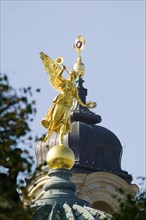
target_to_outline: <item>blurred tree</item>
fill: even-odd
[[[137,195],[136,198],[134,198],[130,195],[128,195],[126,196],[126,200],[123,200],[119,199],[119,211],[115,213],[112,214],[112,220],[146,220],[146,189],[143,187]],[[145,179],[146,178],[141,177],[143,184]],[[124,192],[119,191],[123,194]]]
[[[34,114],[36,113],[35,102],[32,98],[32,91],[31,87],[19,89],[19,90],[14,89],[9,83],[8,77],[4,74],[0,74],[0,219],[3,220],[11,219],[20,220],[27,219],[27,220],[31,219],[31,215],[29,215],[28,211],[24,210],[22,202],[20,198],[20,194],[18,193],[18,189],[23,188],[24,184],[23,175],[31,172],[33,162],[33,158],[30,154],[28,150],[24,148],[30,148],[32,144],[30,143],[33,138],[31,134],[30,124],[33,120]],[[39,91],[39,89],[36,90]]]

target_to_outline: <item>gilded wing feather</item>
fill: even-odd
[[[57,90],[61,91],[61,89],[60,85],[62,84],[62,80],[61,80],[57,77],[59,73],[61,70],[58,64],[45,54],[42,52],[41,51],[40,56],[44,65],[44,67],[46,71],[49,75],[50,83],[55,90]]]

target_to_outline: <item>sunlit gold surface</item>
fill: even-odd
[[[79,73],[77,74],[81,77],[83,77],[85,73],[85,65],[82,63],[81,52],[84,48],[85,42],[84,37],[82,36],[78,36],[76,40],[75,39],[75,44],[73,45],[76,51],[77,51],[77,55],[78,57],[75,64],[74,65],[73,70],[77,72]]]
[[[68,147],[67,147],[62,144],[62,145],[55,146],[50,149],[47,155],[47,162],[50,168],[53,169],[62,168],[70,170],[73,167],[75,159],[73,151]]]
[[[59,65],[63,64],[64,60],[64,58],[63,57],[59,57],[54,61]]]
[[[85,104],[81,100],[78,94],[78,89],[74,83],[74,82],[79,75],[77,71],[71,70],[69,73],[69,79],[63,78],[62,74],[66,68],[63,64],[62,69],[60,69],[59,65],[49,57],[41,51],[40,55],[46,71],[49,75],[50,83],[54,89],[60,91],[60,94],[56,96],[51,107],[46,114],[42,120],[41,123],[44,127],[48,129],[48,132],[44,140],[46,141],[49,137],[51,133],[53,131],[59,134],[59,145],[64,143],[63,142],[63,136],[66,134],[71,132],[71,127],[70,114],[71,108],[73,104],[73,99],[75,98],[80,105],[87,108],[92,108],[96,106],[97,105],[93,105],[93,103],[89,102]],[[62,57],[57,59],[58,63],[62,63]],[[83,46],[83,42],[81,42],[81,47]],[[82,48],[77,49],[80,51]],[[78,39],[82,40],[84,39],[80,38]]]
[[[84,48],[85,42],[85,40],[83,36],[78,36],[76,40],[75,39],[75,44],[73,45],[76,51],[77,51],[78,57],[82,56],[81,55],[81,50],[85,49]]]
[[[83,77],[85,73],[85,66],[82,62],[81,58],[79,56],[78,59],[77,58],[75,65],[74,63],[73,70],[77,72],[78,72],[80,77]]]

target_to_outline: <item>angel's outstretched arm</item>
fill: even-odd
[[[86,107],[86,104],[83,103],[80,98],[78,94],[78,90],[77,87],[74,95],[76,95],[74,97],[81,106]]]
[[[89,102],[85,104],[83,103],[79,96],[77,90],[75,96],[75,97],[78,103],[82,106],[88,108],[95,108],[96,106],[96,102]]]

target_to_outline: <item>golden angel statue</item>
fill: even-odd
[[[52,85],[53,89],[58,90],[60,93],[55,98],[52,105],[42,120],[41,123],[44,127],[48,129],[48,132],[44,139],[45,142],[49,137],[51,133],[51,132],[55,132],[60,135],[59,136],[59,145],[63,144],[63,136],[71,131],[70,111],[73,104],[73,98],[75,98],[80,105],[84,107],[91,108],[96,107],[96,103],[94,102],[89,102],[85,104],[82,102],[78,95],[78,90],[74,82],[78,76],[78,73],[73,70],[72,69],[69,73],[68,71],[69,77],[69,79],[63,78],[62,74],[66,68],[63,64],[61,69],[57,62],[53,61],[52,59],[42,52],[41,51],[40,55],[46,71],[49,75],[50,84]]]

